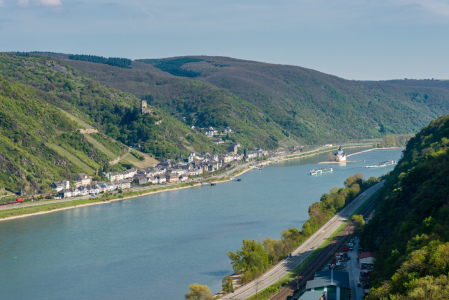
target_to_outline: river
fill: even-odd
[[[334,186],[342,187],[345,178],[358,172],[363,173],[366,179],[372,176],[379,176],[393,169],[393,166],[371,169],[363,167],[391,159],[399,160],[402,149],[370,151],[352,156],[347,160],[367,161],[331,166],[335,172],[318,176],[309,176],[309,170],[323,166],[316,163],[327,159],[327,153],[317,155],[306,158],[274,163],[260,170],[253,170],[242,175],[242,180],[209,186],[205,186],[144,196],[108,204],[78,208],[41,215],[0,222],[0,294],[2,299],[182,299],[192,283],[208,284],[214,294],[220,290],[222,277],[232,273],[232,267],[226,253],[240,249],[244,238],[262,240],[267,237],[278,239],[283,228],[301,227],[308,217],[308,207]],[[345,150],[349,154],[361,150],[356,148]]]

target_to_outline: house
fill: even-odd
[[[243,159],[244,155],[245,154],[239,153],[235,154],[234,155],[234,160],[239,161]]]
[[[112,172],[107,174],[106,175],[106,176],[111,182],[119,180],[122,180],[123,178],[123,174],[116,172]]]
[[[226,127],[224,130],[224,132],[225,134],[232,133],[232,129],[230,127]]]
[[[314,280],[307,281],[306,290],[307,292],[311,291],[315,291],[326,292],[326,300],[350,300],[350,290],[349,275],[347,272],[339,271],[332,269],[330,270],[316,272],[315,275]]]
[[[236,143],[231,143],[228,148],[228,152],[235,154],[237,153],[238,149],[238,147]]]
[[[167,182],[166,177],[162,176],[158,176],[157,178],[158,184],[162,184],[166,182],[166,180]]]
[[[148,178],[148,182],[152,184],[158,184],[158,180],[157,177],[146,177]]]
[[[139,185],[140,185],[148,183],[148,177],[144,176],[146,175],[141,174],[139,175],[135,175],[133,178],[133,182]]]
[[[92,178],[93,177],[88,176],[84,173],[80,173],[76,175],[74,179],[75,183],[75,187],[77,187],[91,184]]]
[[[123,173],[122,171],[123,177],[122,179],[132,178],[137,174],[137,170],[134,168],[131,169],[127,170],[126,169]]]
[[[60,191],[58,194],[59,197],[62,198],[66,198],[75,197],[78,193],[74,192],[77,190],[74,188],[68,188],[70,189],[65,189]]]
[[[364,252],[366,253],[362,253],[358,254],[358,259],[357,257],[361,269],[365,269],[367,268],[369,269],[373,267],[375,259],[374,256],[375,255],[371,252]]]
[[[98,187],[99,193],[103,192],[107,192],[107,185],[104,183],[100,183],[96,184],[97,189]]]
[[[51,186],[52,189],[57,191],[58,192],[64,189],[68,189],[70,188],[70,184],[69,181],[65,180],[61,180],[63,181],[53,182]]]
[[[110,183],[106,183],[107,189],[107,191],[112,191],[116,189],[116,187],[114,183],[112,182],[108,182]]]
[[[172,175],[167,175],[166,177],[166,181],[170,183],[177,183],[179,181],[179,177],[175,174],[170,174]]]
[[[182,176],[179,176],[179,182],[186,182],[188,180],[188,176],[184,175],[180,175]]]
[[[98,194],[100,191],[96,185],[89,185],[91,186],[87,186],[87,188],[89,192],[89,194],[94,195]]]
[[[130,181],[131,180],[128,179],[124,180],[116,181],[115,184],[117,189],[123,189],[130,188],[131,186]]]
[[[222,144],[225,142],[221,139],[217,140],[215,140],[213,141],[215,145],[216,144],[219,145],[217,144]]]
[[[165,169],[166,170],[168,168],[172,167],[173,164],[174,166],[174,162],[173,162],[169,159],[166,160],[161,162],[157,164],[157,168],[161,170]]]
[[[193,167],[195,168],[189,169],[188,174],[190,176],[194,176],[199,175],[203,173],[203,169],[199,167]]]
[[[89,190],[87,186],[81,186],[77,188],[78,192],[79,195],[81,196],[85,196],[89,195]]]
[[[293,299],[304,300],[326,300],[326,293],[322,291],[305,291],[299,298],[295,298]]]

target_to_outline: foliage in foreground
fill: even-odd
[[[364,248],[375,251],[376,255],[375,271],[373,273],[373,287],[369,299],[448,299],[449,248],[449,116],[445,116],[432,122],[408,142],[402,158],[391,173],[387,180],[381,196],[381,200],[376,206],[376,217],[366,225],[361,236],[361,241]]]
[[[195,284],[192,284],[188,287],[190,291],[189,292],[185,294],[185,299],[188,300],[209,300],[213,299],[213,296],[210,290],[207,286],[208,285],[201,285],[197,283],[193,283]]]

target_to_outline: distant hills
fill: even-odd
[[[29,134],[34,136],[31,142],[23,143],[21,150],[33,155],[28,159],[34,163],[51,163],[65,159],[64,166],[51,166],[50,177],[35,171],[30,165],[17,159],[17,148],[2,147],[0,153],[11,166],[2,170],[0,184],[12,188],[19,183],[28,187],[34,175],[41,190],[50,181],[69,177],[80,170],[90,174],[101,174],[105,168],[111,168],[108,162],[127,151],[130,145],[156,159],[172,158],[192,152],[226,152],[229,144],[235,142],[243,147],[272,149],[320,143],[337,143],[356,140],[380,138],[390,134],[415,133],[432,120],[449,112],[449,85],[446,81],[429,80],[419,81],[411,80],[380,82],[349,81],[304,68],[255,62],[222,57],[207,57],[203,56],[134,60],[84,55],[49,53],[1,53],[0,58],[0,73],[3,83],[1,92],[6,93],[6,86],[14,87],[15,92],[3,95],[1,113],[8,117],[0,129],[5,143],[18,147],[19,136]],[[26,110],[19,114],[14,112],[22,102],[30,102],[45,110],[52,108],[52,124],[49,114]],[[114,168],[124,168],[141,164],[136,157],[129,156]],[[210,126],[222,133],[224,128],[230,127],[233,132],[210,138],[204,134]],[[78,128],[97,128],[98,134],[76,134]],[[143,114],[140,107],[142,98],[148,102],[151,113]],[[35,130],[25,130],[28,118],[32,118]],[[19,177],[12,177],[14,167],[21,172]],[[51,156],[38,156],[36,149]]]
[[[350,81],[312,70],[294,66],[278,65],[220,57],[209,57],[197,56],[133,61],[130,69],[116,68],[99,64],[69,60],[65,60],[68,64],[89,75],[94,77],[103,84],[128,92],[139,98],[150,97],[151,104],[168,112],[188,125],[205,126],[221,126],[225,124],[239,128],[243,124],[237,124],[237,118],[243,118],[235,112],[245,112],[248,126],[253,124],[269,134],[262,139],[265,145],[271,138],[277,142],[288,139],[303,144],[331,142],[335,143],[349,140],[379,138],[386,134],[415,133],[434,119],[449,112],[449,82],[433,80],[404,80],[377,82]],[[256,145],[253,141],[249,146]]]

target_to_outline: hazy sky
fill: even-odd
[[[449,79],[449,0],[158,0],[119,0],[115,1],[91,0],[85,1],[63,0],[0,0],[0,51],[46,51],[132,58],[157,58],[188,55],[204,55],[223,56],[281,64],[298,65],[348,79],[371,80],[401,78],[428,78]]]

